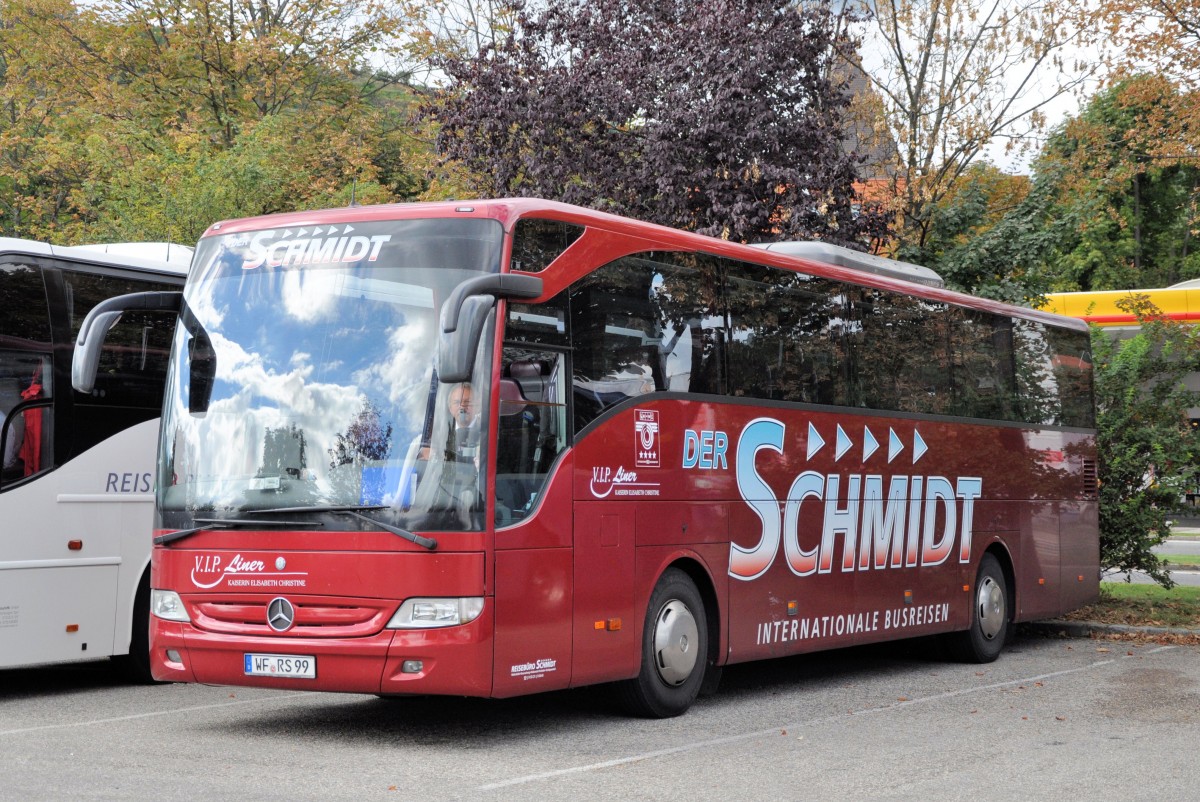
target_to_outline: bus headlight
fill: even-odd
[[[181,599],[176,592],[167,590],[156,590],[151,590],[151,613],[161,619],[180,622],[191,622]]]
[[[468,623],[478,617],[482,611],[484,603],[483,597],[464,597],[460,598],[415,598],[404,601],[388,623],[387,629],[407,629],[434,628],[456,626]]]

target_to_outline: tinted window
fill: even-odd
[[[848,290],[853,301],[851,315],[856,325],[852,343],[855,379],[858,390],[857,404],[873,409],[929,413],[945,413],[950,403],[950,375],[948,370],[947,305],[869,288],[853,288]]]
[[[546,302],[539,304],[508,303],[507,328],[506,339],[519,340],[526,343],[535,343],[566,347],[569,343],[567,332],[567,293],[564,292]]]
[[[53,372],[51,368],[51,328],[46,293],[41,270],[34,266],[22,264],[0,264],[0,441],[0,486],[53,467],[51,397]],[[36,405],[16,413],[15,406],[28,400]]]
[[[651,299],[654,275],[648,263],[627,259],[609,265],[578,283],[570,294],[572,339],[574,345],[573,388],[577,429],[591,421],[604,409],[627,399],[653,392],[664,386],[659,356],[660,330],[656,308]]]
[[[950,308],[951,331],[949,349],[952,389],[951,414],[962,416],[1004,420],[1016,420],[1012,360],[1011,321],[987,313],[961,308]]]
[[[1034,423],[1088,427],[1094,426],[1094,410],[1090,345],[1087,333],[1053,328],[1033,321],[1017,321],[1014,327],[1014,346],[1018,355],[1017,366],[1018,403],[1025,418]]]
[[[1090,356],[1085,334],[912,296],[698,254],[651,253],[621,259],[594,272],[570,288],[569,315],[559,306],[529,307],[523,314],[556,322],[564,313],[571,322],[576,429],[586,425],[606,408],[634,396],[664,390],[974,418],[1089,427],[1093,424]]]
[[[735,396],[813,403],[846,405],[850,402],[849,361],[843,336],[846,322],[845,295],[836,283],[802,274],[740,264],[729,267],[725,289],[728,325],[729,392]]]
[[[1046,331],[1054,357],[1054,374],[1061,398],[1061,425],[1089,427],[1095,426],[1095,412],[1093,396],[1093,367],[1088,333],[1047,327]]]
[[[520,343],[506,342],[502,352],[495,484],[496,526],[506,526],[527,517],[535,508],[543,486],[558,455],[567,445],[566,355],[564,351],[524,347]]]
[[[722,303],[725,261],[702,254],[652,254],[643,267],[652,272],[651,294],[660,332],[659,355],[664,384],[658,389],[707,394],[725,394],[728,386],[727,349],[727,327]]]
[[[518,221],[513,234],[512,270],[535,272],[543,270],[582,235],[584,231],[583,227],[559,221],[531,218],[525,218]]]
[[[589,423],[605,409],[624,400],[649,393],[671,391],[715,394],[726,392],[725,345],[726,322],[717,304],[723,272],[718,260],[701,255],[649,254],[617,260],[572,286],[569,299],[573,353],[573,394],[576,431]]]
[[[170,313],[126,312],[106,335],[97,373],[96,384],[91,396],[79,400],[85,403],[152,408],[158,410],[161,406],[171,340],[175,324],[175,315]],[[106,298],[129,293],[159,290],[179,290],[178,286],[157,282],[150,282],[112,276],[63,271],[63,275],[72,339],[76,336],[87,312]]]

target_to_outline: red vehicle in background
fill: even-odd
[[[743,246],[552,202],[520,200],[350,208],[217,223],[202,238],[183,294],[163,414],[153,572],[152,661],[157,679],[350,692],[501,697],[613,681],[630,710],[651,717],[681,714],[727,664],[890,639],[941,634],[956,655],[976,662],[996,659],[1013,622],[1057,614],[1095,599],[1098,589],[1097,496],[1088,331],[1080,322],[949,292],[902,265],[819,245],[795,254]]]

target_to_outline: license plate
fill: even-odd
[[[249,676],[279,676],[311,679],[316,677],[316,656],[261,654],[246,653],[244,657],[245,661],[245,674]]]

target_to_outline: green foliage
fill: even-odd
[[[1096,67],[1080,64],[1065,69],[1064,52],[1074,48],[1073,4],[1041,0],[958,0],[944,3],[925,0],[894,0],[885,3],[863,2],[862,7],[870,9],[864,52],[870,51],[871,68],[863,71],[876,99],[875,125],[887,128],[888,140],[883,143],[885,174],[893,177],[897,237],[906,245],[922,248],[929,244],[934,215],[955,192],[989,144],[1005,139],[1014,153],[1024,152],[1028,141],[1043,128],[1045,104],[1074,90]]]
[[[1151,143],[1171,138],[1165,111],[1180,101],[1178,89],[1156,76],[1137,76],[1095,95],[1081,114],[1054,132],[1036,165],[1040,181],[1056,188],[1046,207],[1046,218],[1058,222],[1058,241],[1049,269],[1053,291],[1103,290],[1164,287],[1200,275],[1200,255],[1193,241],[1200,187],[1200,167],[1195,160],[1157,152]]]
[[[1194,161],[1157,154],[1146,141],[1155,135],[1145,129],[1164,117],[1159,113],[1178,101],[1178,89],[1155,77],[1130,78],[1093,98],[1082,115],[1055,133],[1047,143],[1038,167],[1062,174],[1065,167],[1070,178],[1063,182],[1058,207],[1073,214],[1079,223],[1062,244],[1057,286],[1064,289],[1125,289],[1137,287],[1163,287],[1200,274],[1200,256],[1192,242],[1200,173]]]
[[[1031,185],[1026,178],[1007,175],[990,165],[977,165],[970,169],[955,190],[939,204],[931,219],[928,237],[923,247],[904,245],[897,250],[898,258],[925,265],[938,272],[950,288],[975,295],[1013,303],[1035,301],[1049,289],[1043,256],[1051,250],[1056,237],[1056,226],[1046,219],[1045,197],[1049,183]]]
[[[88,211],[88,222],[77,236],[100,241],[128,241],[163,239],[193,243],[213,221],[300,209],[347,205],[352,189],[358,203],[391,202],[396,196],[376,181],[355,182],[354,174],[344,174],[331,164],[331,175],[304,161],[302,147],[292,138],[290,121],[286,115],[274,115],[246,126],[227,147],[202,136],[178,134],[163,140],[131,162],[121,148],[114,151],[108,139],[89,137],[87,160],[93,172],[74,195],[77,208]]]
[[[369,0],[308,0],[271,6],[238,0],[216,7],[198,0],[126,0],[79,4],[64,0],[0,0],[0,209],[0,234],[71,243],[95,240],[166,240],[192,242],[215,220],[332,205],[385,202],[414,198],[426,191],[434,159],[421,128],[409,122],[410,89],[398,83],[403,76],[370,68],[390,46],[400,22],[395,8]]]
[[[1183,375],[1200,369],[1200,337],[1195,330],[1162,317],[1144,296],[1133,296],[1119,306],[1138,315],[1142,327],[1134,338],[1120,341],[1098,328],[1093,328],[1092,339],[1096,387],[1100,493],[1101,566],[1107,569],[1143,571],[1168,588],[1173,584],[1162,561],[1151,550],[1169,537],[1171,516],[1179,510],[1185,490],[1197,481],[1200,447],[1187,417],[1188,408],[1196,405],[1200,399],[1182,385]]]
[[[271,120],[264,125],[238,135],[230,147],[215,147],[204,137],[180,137],[169,139],[131,164],[100,141],[89,155],[91,163],[97,167],[96,176],[80,189],[79,207],[94,211],[89,233],[97,240],[132,241],[165,237],[175,241],[192,242],[215,221],[288,208],[287,188],[293,166],[287,158],[285,143],[270,136]]]
[[[1200,164],[1195,160],[1153,149],[1150,142],[1171,137],[1168,109],[1181,101],[1177,88],[1155,77],[1139,76],[1094,96],[1080,115],[1057,128],[1034,165],[1034,178],[1025,194],[1001,190],[1005,177],[992,167],[972,168],[934,209],[924,246],[906,243],[898,251],[899,257],[927,265],[941,273],[951,288],[1001,300],[1035,302],[1046,292],[1164,287],[1200,275],[1200,252],[1193,240],[1200,221]]]

